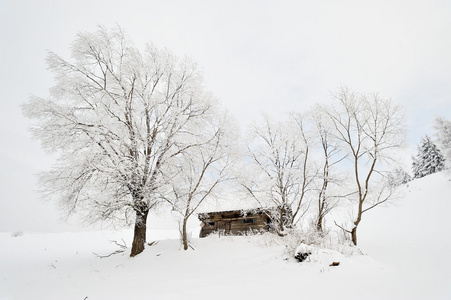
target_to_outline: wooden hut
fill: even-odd
[[[272,210],[268,209],[258,208],[259,209],[241,210],[234,210],[202,213],[198,214],[198,217],[201,222],[201,226],[200,237],[205,237],[214,232],[230,235],[241,235],[251,231],[270,231],[272,222],[271,215]]]

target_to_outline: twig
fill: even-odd
[[[121,238],[121,239],[123,243],[124,244],[119,244],[117,241],[113,240],[112,240],[109,242],[115,243],[115,244],[123,249],[127,248],[126,242]]]
[[[334,221],[335,225],[343,230],[343,231],[348,233],[351,234],[352,232],[344,228],[344,227],[337,224],[336,221]]]
[[[106,258],[112,256],[112,255],[121,253],[125,252],[125,249],[121,250],[117,250],[107,255],[101,256],[103,255],[98,255],[97,253],[93,252],[93,254],[100,258]]]
[[[159,241],[153,241],[149,243],[148,242],[148,246],[152,246],[157,245]]]
[[[109,241],[112,243],[114,243],[122,249],[120,249],[115,251],[107,255],[98,255],[97,253],[93,252],[93,254],[100,258],[106,258],[111,256],[115,254],[124,253],[127,248],[126,242],[121,238],[123,244],[118,243],[117,241],[113,240]]]

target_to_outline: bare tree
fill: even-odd
[[[291,120],[294,125],[294,135],[296,139],[301,139],[304,149],[302,156],[302,163],[301,176],[298,178],[300,187],[300,193],[297,198],[295,202],[295,208],[292,215],[291,224],[297,223],[295,222],[300,220],[299,213],[303,205],[307,207],[302,211],[301,216],[305,214],[310,204],[306,204],[305,202],[306,195],[309,190],[309,187],[314,181],[317,176],[317,170],[314,170],[310,164],[310,161],[312,161],[312,156],[310,147],[312,143],[312,138],[307,132],[307,114],[297,113],[293,113],[291,116]]]
[[[178,163],[174,168],[172,177],[170,181],[170,192],[166,194],[164,198],[171,204],[172,210],[178,214],[181,218],[181,234],[184,250],[188,249],[189,245],[187,231],[187,224],[188,220],[204,202],[215,199],[217,193],[221,185],[231,178],[229,171],[233,163],[234,150],[234,144],[237,140],[236,131],[232,130],[233,125],[228,117],[226,116],[218,120],[213,120],[204,124],[202,131],[202,135],[197,136],[198,146],[190,148],[178,158]]]
[[[278,223],[276,228],[281,234],[287,225],[291,226],[296,222],[295,217],[299,219],[302,214],[299,214],[304,204],[303,200],[308,186],[310,182],[307,172],[308,151],[308,147],[303,138],[296,130],[303,130],[301,118],[297,119],[298,123],[278,122],[280,123],[273,122],[269,117],[265,116],[264,123],[260,126],[255,126],[253,132],[254,136],[253,143],[248,146],[249,157],[251,165],[247,170],[248,175],[245,180],[241,180],[242,185],[250,196],[251,196],[264,206],[276,207],[279,217],[273,216]],[[293,217],[288,220],[285,217],[288,211],[294,211]]]
[[[148,213],[160,202],[159,189],[167,184],[166,174],[181,155],[196,145],[195,133],[196,124],[202,124],[204,118],[212,113],[209,95],[202,89],[202,79],[194,64],[189,59],[179,60],[167,51],[161,51],[149,45],[142,52],[135,48],[125,33],[119,27],[111,30],[100,28],[95,33],[79,33],[72,46],[72,63],[51,52],[46,59],[50,70],[54,73],[56,82],[49,99],[33,97],[22,107],[27,116],[38,120],[32,131],[46,149],[60,154],[59,161],[50,172],[44,173],[41,178],[46,195],[59,201],[71,215],[76,210],[86,214],[90,221],[123,219],[134,222],[134,237],[131,252],[132,257],[144,251],[146,239],[146,225]]]
[[[380,169],[384,162],[390,161],[396,150],[403,146],[405,139],[403,120],[400,107],[389,100],[383,99],[377,94],[365,95],[356,93],[343,87],[336,96],[337,105],[329,110],[329,116],[333,123],[335,130],[334,135],[341,143],[348,154],[351,162],[353,172],[356,200],[355,218],[351,229],[344,229],[351,234],[352,242],[357,246],[357,229],[364,213],[388,201],[393,195],[392,185],[388,184],[384,171]]]
[[[331,192],[332,186],[338,186],[343,180],[332,170],[334,166],[342,161],[347,156],[340,153],[340,149],[338,141],[333,134],[333,128],[331,123],[321,107],[316,107],[311,113],[312,121],[314,125],[314,130],[318,140],[322,159],[318,159],[322,164],[316,181],[319,183],[317,199],[317,213],[315,217],[315,227],[318,232],[323,232],[323,228],[326,215],[330,213],[331,210],[338,206],[339,200],[342,196],[336,193]]]

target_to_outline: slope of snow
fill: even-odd
[[[451,264],[447,256],[451,251],[451,228],[448,213],[450,209],[451,181],[443,174],[435,174],[412,182],[403,188],[405,196],[394,206],[376,209],[367,213],[359,231],[360,247],[367,255],[357,254],[346,256],[331,250],[319,249],[306,261],[300,264],[291,258],[287,259],[287,251],[280,241],[267,235],[247,237],[235,237],[213,236],[203,239],[192,239],[195,250],[182,251],[178,240],[172,238],[178,233],[173,231],[151,230],[148,240],[160,240],[157,244],[149,247],[140,255],[134,258],[128,258],[129,251],[102,259],[93,254],[108,255],[119,248],[109,240],[126,241],[129,245],[132,238],[132,231],[40,234],[26,234],[14,238],[10,233],[0,233],[0,299],[112,299],[130,299],[140,297],[144,299],[205,299],[213,296],[217,299],[243,298],[262,299],[298,298],[311,299],[451,299]],[[328,265],[335,261],[341,262],[337,268]]]
[[[398,300],[403,296],[407,299],[451,299],[451,261],[449,256],[451,252],[451,177],[449,173],[441,172],[417,179],[403,186],[401,192],[405,195],[393,205],[386,208],[377,209],[367,214],[360,229],[360,242],[359,246],[366,250],[369,255],[380,262],[391,267],[395,275],[385,288],[393,290],[393,295],[399,295]],[[406,289],[399,289],[400,285]]]

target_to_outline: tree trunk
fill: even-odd
[[[182,240],[183,242],[184,250],[188,250],[188,245],[187,232],[186,228],[187,224],[187,220],[185,219],[183,220],[182,231]]]
[[[352,243],[353,241],[354,246],[357,246],[357,229],[362,219],[363,209],[363,207],[364,197],[363,200],[360,200],[359,203],[358,213],[356,221],[354,222],[354,226],[352,230],[351,231]],[[362,199],[361,195],[360,198]]]
[[[136,218],[134,230],[134,237],[130,256],[133,257],[139,254],[144,251],[146,240],[146,225],[147,221],[148,211],[147,211],[140,213],[141,212],[136,212]]]
[[[284,214],[284,209],[285,208],[281,207],[279,213],[280,211],[279,227],[279,234],[282,234],[284,230],[284,224],[283,220]]]
[[[356,246],[357,246],[357,226],[355,226],[351,231],[351,235],[353,244]]]
[[[319,215],[318,215],[316,227],[317,231],[321,233],[323,232],[322,224],[323,222],[323,218],[322,211],[320,211]]]

